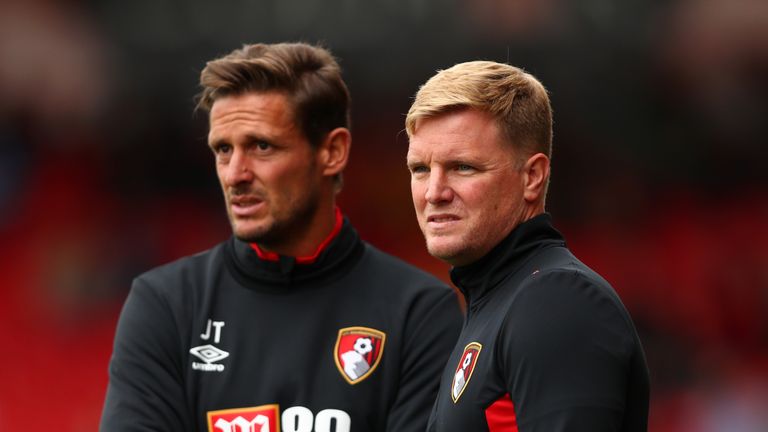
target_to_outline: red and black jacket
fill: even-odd
[[[437,390],[440,374],[460,330],[461,315],[455,293],[437,279],[361,241],[346,218],[337,233],[312,259],[267,256],[249,244],[233,238],[210,250],[158,268],[136,278],[119,320],[109,372],[110,381],[101,422],[102,431],[265,431],[344,430],[363,431],[424,431]]]
[[[549,214],[542,214],[518,226],[485,257],[467,266],[452,269],[451,278],[464,294],[468,305],[465,325],[444,372],[437,400],[428,427],[428,431],[519,431],[523,432],[610,431],[646,431],[649,399],[649,378],[643,349],[629,314],[610,285],[571,254],[560,233],[553,228]]]

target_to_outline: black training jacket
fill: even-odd
[[[428,431],[485,431],[568,432],[646,431],[649,399],[649,378],[643,349],[631,319],[616,293],[606,281],[574,257],[566,247],[563,237],[553,228],[549,214],[542,214],[518,226],[498,245],[482,259],[467,266],[452,269],[451,278],[465,296],[468,305],[465,325],[444,372],[437,400],[428,427]]]
[[[389,431],[424,431],[439,382],[439,376],[461,328],[461,314],[455,293],[439,280],[361,241],[346,218],[340,232],[312,263],[300,264],[288,256],[272,262],[259,258],[250,244],[232,238],[208,251],[158,268],[136,278],[119,319],[109,371],[110,379],[100,429],[105,432],[134,431],[302,432]]]

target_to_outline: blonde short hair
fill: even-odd
[[[473,61],[458,64],[448,69],[440,71],[420,88],[406,117],[406,130],[410,138],[415,133],[419,121],[447,113],[469,108],[488,112],[496,118],[502,132],[515,149],[522,150],[522,155],[530,155],[541,152],[551,158],[552,136],[552,110],[546,89],[535,77],[514,66],[488,61]]]

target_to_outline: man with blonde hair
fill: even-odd
[[[611,286],[568,251],[563,236],[553,227],[551,216],[545,212],[545,199],[549,180],[552,139],[552,112],[546,89],[533,76],[514,66],[486,61],[460,63],[431,77],[419,90],[405,120],[410,140],[407,159],[416,214],[430,253],[452,265],[450,277],[467,299],[466,323],[444,371],[438,396],[429,422],[428,431],[646,431],[650,380],[642,347],[630,316]]]
[[[363,242],[335,202],[352,143],[349,128],[349,95],[336,60],[325,48],[300,43],[247,45],[207,64],[201,75],[200,108],[210,113],[208,139],[234,236],[209,250],[151,270],[135,279],[118,324],[101,427],[104,432],[131,431],[197,432],[423,431],[438,387],[439,375],[458,334],[462,322],[455,293],[437,279]]]

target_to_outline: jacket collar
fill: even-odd
[[[347,218],[339,216],[338,230],[330,236],[324,244],[310,260],[306,259],[279,255],[264,257],[260,257],[256,249],[249,243],[233,237],[229,243],[230,253],[230,263],[234,273],[241,283],[259,289],[285,291],[286,286],[291,285],[297,287],[308,285],[315,286],[344,274],[343,270],[354,264],[362,253],[364,246],[357,233]]]
[[[563,235],[552,226],[551,216],[547,213],[542,213],[516,226],[509,235],[505,238],[483,257],[473,263],[463,266],[453,267],[450,272],[451,280],[465,296],[468,306],[480,301],[490,291],[501,283],[508,277],[513,274],[539,249],[554,246],[565,246]]]

